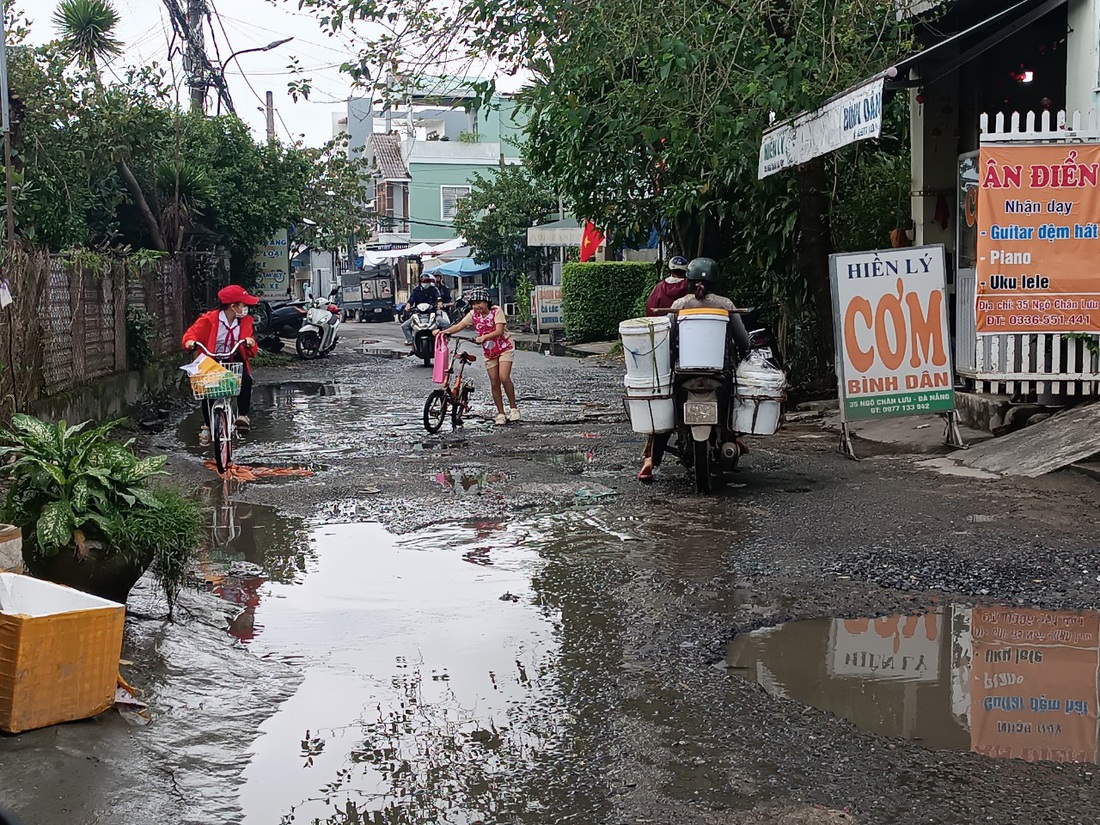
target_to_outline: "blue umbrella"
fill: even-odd
[[[490,267],[488,263],[481,263],[477,262],[472,258],[460,258],[441,265],[432,270],[434,274],[450,276],[460,278],[467,277],[483,273],[488,272]]]

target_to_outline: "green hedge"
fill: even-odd
[[[590,263],[571,263],[564,265],[562,273],[562,305],[567,337],[576,342],[617,339],[619,322],[637,316],[638,297],[648,293],[655,268],[654,263],[638,262],[594,262]]]

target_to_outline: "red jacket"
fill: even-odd
[[[187,342],[196,341],[202,344],[211,352],[215,352],[219,327],[219,318],[222,314],[220,309],[206,312],[201,315],[183,335],[182,342],[185,350]],[[238,332],[241,340],[254,337],[253,328],[253,319],[250,315],[239,319],[239,327]],[[246,371],[250,372],[249,360],[256,350],[243,345],[238,351],[245,365]]]
[[[661,310],[668,310],[676,300],[691,292],[689,282],[685,279],[675,283],[671,283],[666,279],[662,279],[654,288],[646,304],[646,315],[651,316],[662,314]]]

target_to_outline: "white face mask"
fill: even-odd
[[[670,283],[679,283],[683,281],[684,277],[680,273],[676,272],[672,272],[667,276],[666,280]]]
[[[246,317],[249,313],[249,309],[247,305],[241,305],[240,309],[235,310],[235,314],[240,318]]]

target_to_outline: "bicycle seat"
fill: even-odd
[[[470,364],[476,361],[476,356],[471,354],[465,353],[460,353],[459,358],[460,362],[466,364]]]

